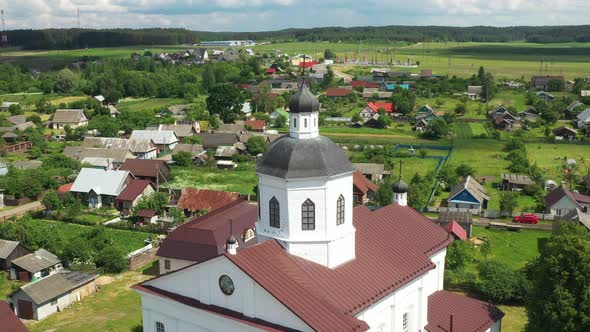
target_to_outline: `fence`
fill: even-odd
[[[431,206],[427,207],[426,211],[430,213],[453,212],[469,212],[473,215],[478,215],[480,214],[480,210],[474,209],[458,208],[446,207],[436,207]]]
[[[453,212],[469,212],[473,215],[478,215],[484,218],[493,219],[499,219],[507,216],[499,210],[486,210],[480,211],[476,209],[457,208],[447,207],[439,207],[427,206],[426,211],[430,213]],[[544,220],[551,221],[555,220],[555,216],[551,214],[536,213],[528,212],[522,212],[518,213],[512,213],[509,217],[514,217],[519,216],[525,214],[531,214],[536,216],[540,220]]]
[[[22,142],[20,143],[7,146],[3,149],[3,152],[8,153],[10,153],[22,151],[26,151],[32,149],[32,143],[30,142]]]
[[[159,248],[155,248],[150,244],[146,246],[129,254],[128,253],[129,265],[129,269],[134,270],[146,265],[155,259],[157,250]]]

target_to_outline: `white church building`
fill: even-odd
[[[352,185],[354,168],[340,147],[328,139],[319,135],[319,102],[304,83],[290,101],[290,134],[280,138],[271,144],[257,165],[258,185],[258,221],[255,228],[257,244],[241,248],[233,235],[228,237],[225,252],[217,257],[191,265],[135,286],[142,299],[143,327],[145,332],[256,331],[288,331],[473,332],[500,331],[503,313],[491,304],[444,291],[443,286],[446,247],[452,243],[454,237],[407,205],[408,185],[401,180],[393,184],[394,201],[391,205],[374,210],[363,206],[353,207]]]

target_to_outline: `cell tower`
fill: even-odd
[[[2,8],[0,11],[1,17],[2,29],[1,42],[1,46],[4,47],[8,47],[8,37],[6,31],[5,20],[4,15],[4,11]]]

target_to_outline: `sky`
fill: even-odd
[[[487,25],[496,26],[531,25],[575,25],[590,24],[590,5],[585,4],[586,0],[414,0],[205,0],[16,0],[0,0],[0,8],[4,8],[7,29],[69,28],[78,26],[77,13],[80,9],[80,24],[82,28],[136,28],[157,27],[209,31],[264,31],[291,28],[304,28],[336,26],[431,25],[462,26]]]

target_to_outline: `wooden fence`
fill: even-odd
[[[27,151],[32,149],[32,143],[27,141],[28,142],[22,142],[20,143],[7,146],[3,149],[3,152],[7,153],[11,153],[23,151]]]
[[[158,249],[157,246],[155,249],[152,245],[148,245],[148,246],[133,252],[128,255],[129,263],[129,270],[134,270],[144,266],[149,263],[156,259],[156,253]]]

